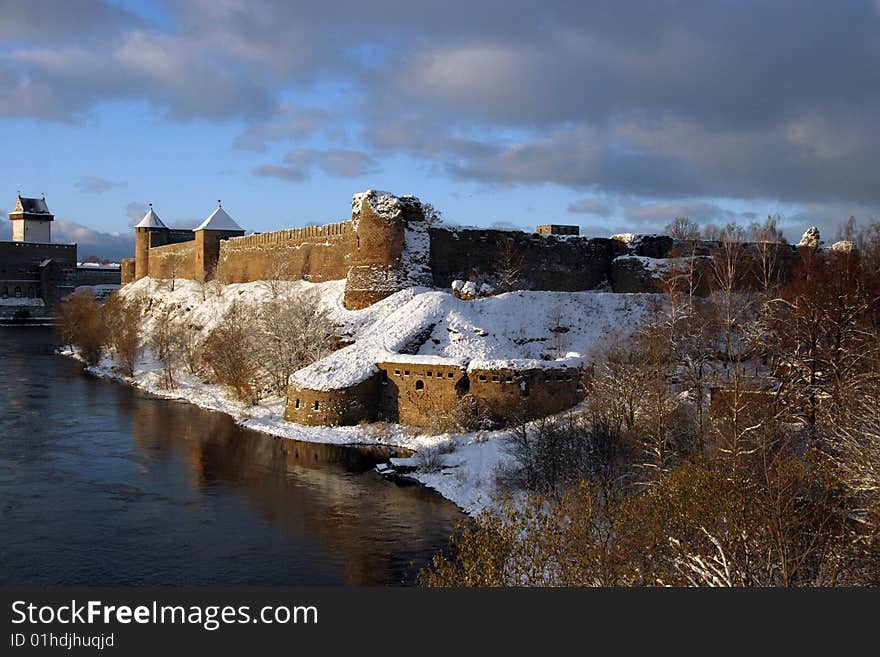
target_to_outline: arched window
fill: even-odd
[[[315,410],[319,410],[319,401],[317,400],[316,399],[313,403],[313,409]]]
[[[300,400],[298,397],[295,401],[295,408],[298,409],[300,408]]]
[[[425,384],[423,380],[417,380],[415,386],[416,391],[424,390],[425,386]]]
[[[16,286],[15,289],[14,294],[15,298],[21,298],[22,294],[22,291],[20,286]]]

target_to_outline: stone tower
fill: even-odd
[[[8,215],[13,224],[13,241],[39,243],[51,243],[51,223],[54,219],[54,215],[50,213],[44,197],[40,198],[22,198],[19,193],[15,207]]]
[[[353,196],[352,205],[353,240],[344,298],[345,307],[352,309],[364,308],[406,287],[433,284],[429,262],[430,240],[421,202],[414,196],[398,197],[386,192],[370,190]]]
[[[213,213],[200,224],[195,230],[195,275],[197,279],[203,281],[213,278],[219,258],[220,250],[220,242],[229,238],[243,236],[245,231],[228,215],[218,200],[218,206]]]
[[[135,272],[134,281],[149,275],[149,252],[152,242],[154,246],[165,242],[161,239],[155,240],[153,236],[159,237],[169,230],[154,211],[151,203],[149,210],[139,223],[135,225],[136,238],[135,251]]]

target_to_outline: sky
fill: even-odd
[[[218,202],[248,231],[264,231],[347,219],[353,194],[370,188],[415,195],[437,208],[449,224],[530,228],[543,223],[577,224],[588,235],[658,231],[676,216],[707,224],[746,223],[778,214],[790,240],[815,223],[829,242],[850,215],[864,224],[880,219],[880,0],[669,1],[371,0],[183,0],[146,2],[99,0],[0,0],[0,199],[0,239],[8,239],[14,195],[45,196],[55,216],[53,240],[79,242],[82,256],[118,257],[131,254],[132,226],[151,202],[166,224],[191,227],[208,215]]]

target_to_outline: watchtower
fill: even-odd
[[[213,277],[219,259],[220,249],[220,242],[229,238],[243,236],[245,232],[223,208],[221,203],[218,199],[218,207],[195,230],[195,276],[200,280],[204,281]]]
[[[9,218],[13,223],[13,241],[22,242],[51,243],[51,223],[54,219],[54,215],[49,211],[44,196],[40,198],[26,198],[19,195],[15,207],[9,214]]]
[[[135,281],[149,275],[149,252],[153,242],[164,243],[161,239],[155,240],[153,236],[160,236],[169,230],[154,211],[151,203],[148,211],[139,223],[135,225],[136,238],[135,251]]]

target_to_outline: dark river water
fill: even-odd
[[[413,583],[416,572],[444,545],[460,512],[434,492],[417,487],[400,487],[374,474],[372,464],[390,453],[370,448],[325,446],[278,439],[238,427],[228,416],[181,403],[155,398],[122,384],[101,380],[83,373],[79,363],[52,353],[56,343],[50,329],[0,327],[0,585],[392,585]]]

